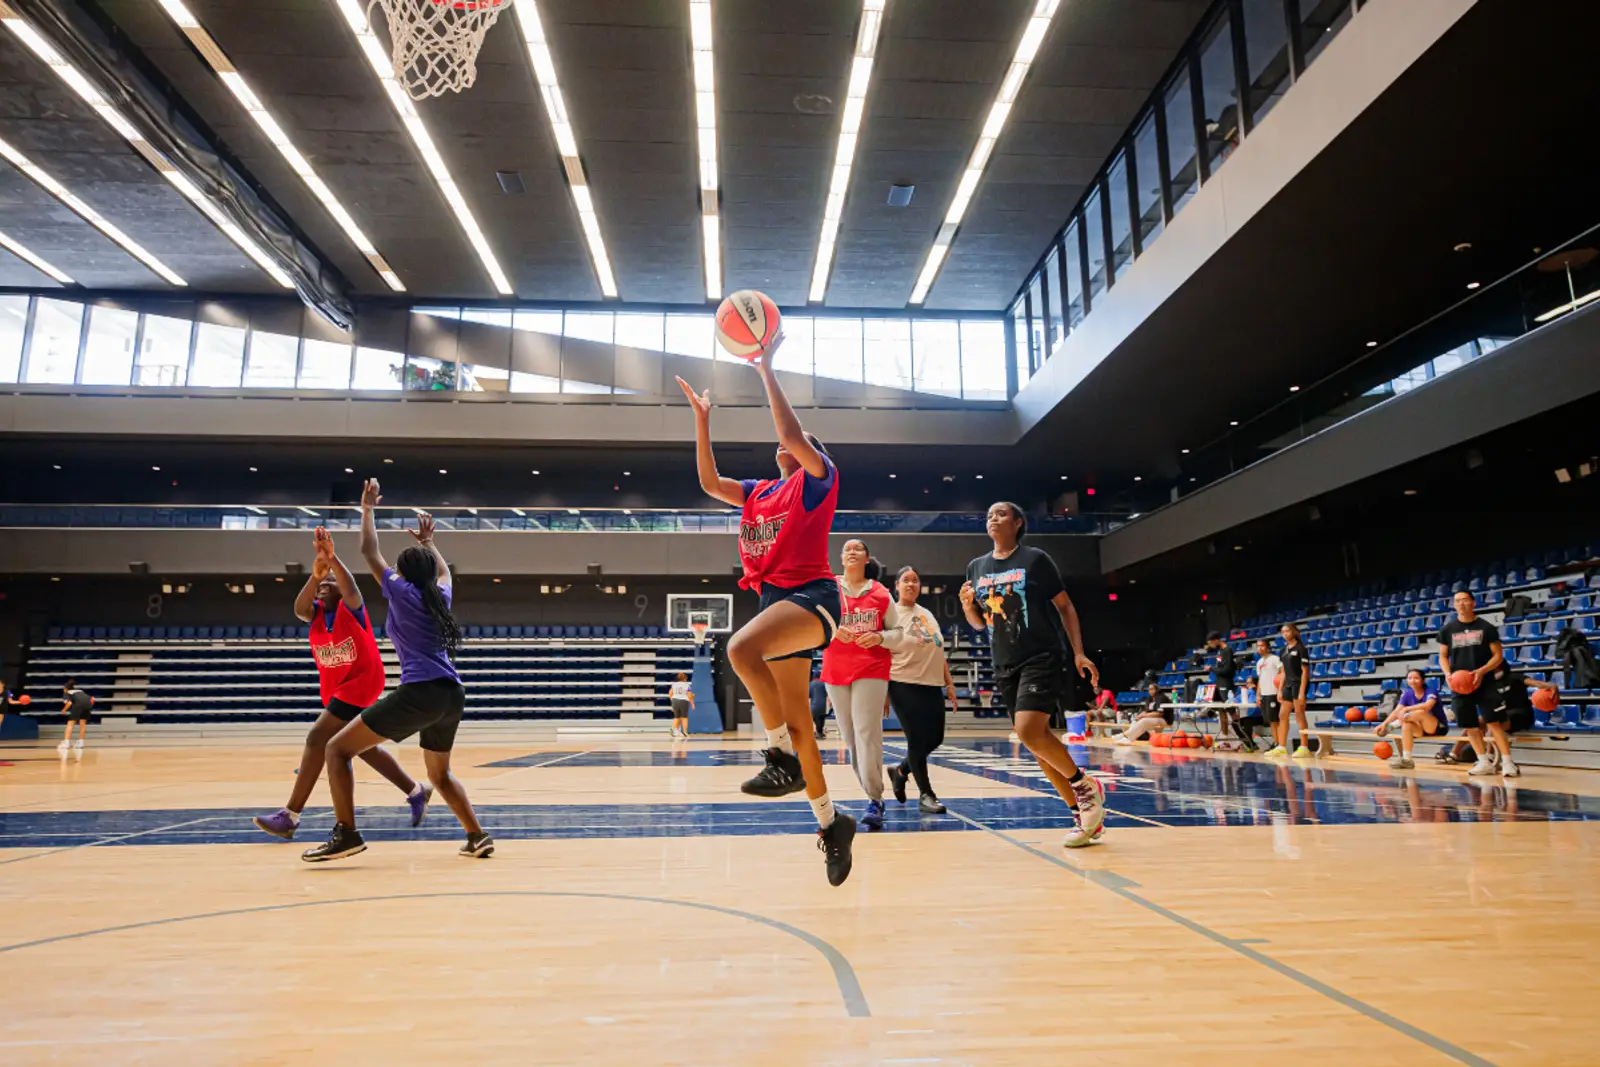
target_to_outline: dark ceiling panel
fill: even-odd
[[[48,69],[8,33],[0,34],[0,134],[48,173],[182,276],[191,287],[230,291],[275,289],[271,281]],[[167,283],[5,163],[0,163],[0,227],[85,285],[98,287],[168,289]]]

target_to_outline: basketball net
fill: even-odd
[[[476,79],[476,59],[487,32],[514,0],[368,0],[367,19],[372,24],[372,8],[381,6],[388,26],[394,75],[414,100],[468,89]]]
[[[693,634],[696,645],[700,647],[704,645],[709,625],[707,621],[696,620],[690,622],[690,628]]]

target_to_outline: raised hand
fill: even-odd
[[[432,515],[426,512],[418,512],[418,531],[409,531],[419,544],[427,545],[432,542],[435,530],[435,521]]]
[[[777,352],[785,340],[785,333],[780,329],[779,331],[762,351],[759,356],[750,360],[760,371],[770,371]]]
[[[692,387],[681,377],[675,378],[698,417],[708,417],[711,406],[709,395],[709,386],[703,394],[697,394]]]
[[[315,558],[313,568],[313,575],[319,583],[331,572],[333,560],[335,555],[332,539],[324,527],[318,526],[314,532]]]
[[[378,479],[370,478],[364,482],[361,498],[361,507],[366,508],[373,508],[379,505],[382,499]]]

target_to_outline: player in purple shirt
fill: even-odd
[[[356,827],[351,759],[387,740],[398,742],[418,733],[429,780],[460,821],[468,837],[459,854],[475,858],[489,856],[495,844],[478,822],[465,790],[450,772],[450,755],[464,708],[465,692],[451,658],[461,643],[461,632],[451,613],[452,585],[448,565],[434,543],[434,521],[428,513],[419,513],[416,546],[403,550],[392,569],[381,554],[373,512],[382,499],[377,479],[368,479],[362,493],[361,553],[389,605],[386,627],[401,664],[401,684],[360,714],[328,742],[326,764],[336,821],[328,842],[302,854],[308,863],[338,859],[365,851],[366,845]]]

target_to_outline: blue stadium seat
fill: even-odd
[[[509,626],[500,625],[492,628],[492,637],[503,639],[510,637],[510,630]]]
[[[1372,674],[1376,672],[1376,659],[1368,658],[1362,660],[1359,665],[1359,674],[1364,675]]]
[[[578,632],[577,636],[580,638],[589,638],[593,636],[593,627],[590,625],[579,625],[577,628]]]
[[[577,638],[579,635],[579,628],[572,625],[564,625],[559,628],[561,631],[560,636],[564,638]]]
[[[613,625],[608,625],[604,627],[604,632],[603,636],[611,638],[615,638],[619,636],[618,626]]]
[[[221,628],[219,636],[225,640],[236,640],[240,638],[240,628],[236,626],[227,626]]]
[[[535,627],[535,636],[542,638],[546,638],[550,637],[552,628],[547,625],[539,625]]]
[[[1315,686],[1311,691],[1311,698],[1319,700],[1328,699],[1331,695],[1332,688],[1330,682],[1323,682]]]

